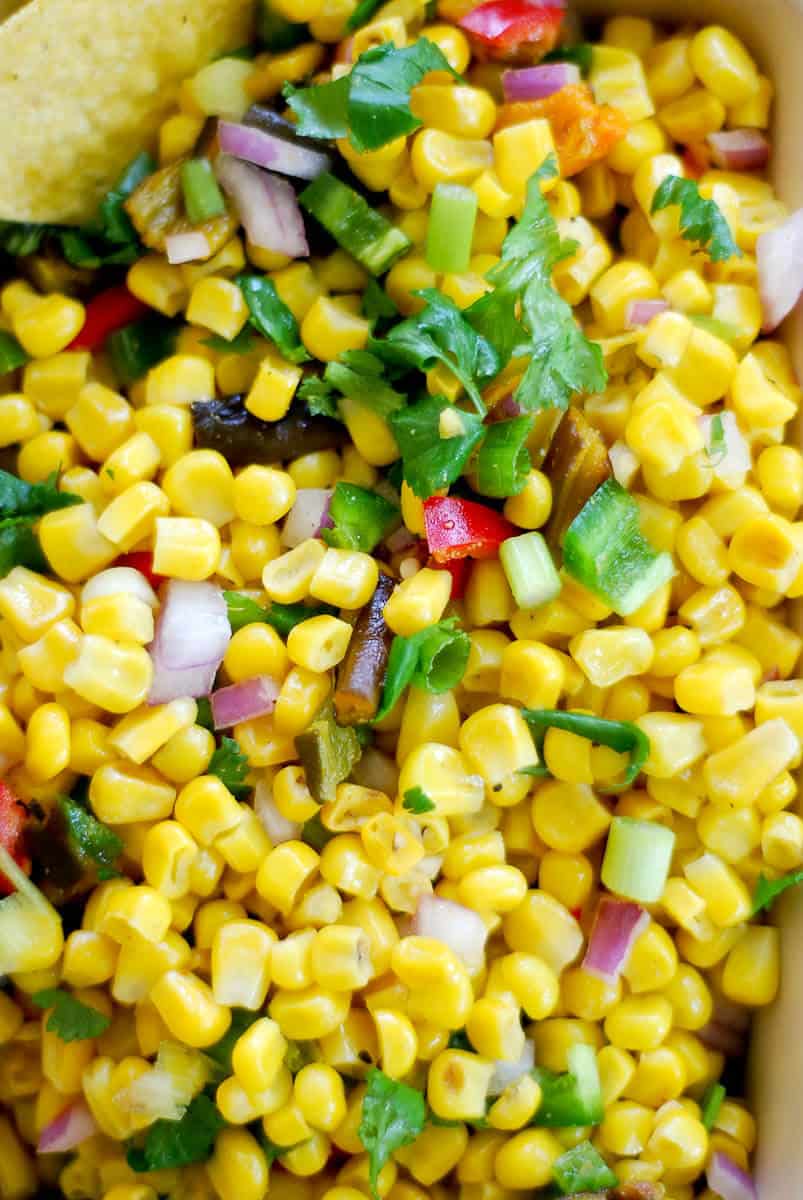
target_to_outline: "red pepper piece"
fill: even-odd
[[[446,570],[451,576],[452,582],[450,597],[452,601],[462,599],[468,581],[469,563],[468,558],[458,558],[445,562],[437,562],[434,558],[430,558],[427,565],[434,569]]]
[[[29,871],[30,861],[25,851],[24,836],[28,815],[26,808],[5,783],[0,782],[0,844],[23,870]],[[0,872],[0,895],[7,895],[15,890],[4,875]]]
[[[117,567],[128,567],[136,570],[143,574],[154,589],[158,589],[165,577],[154,572],[153,567],[153,554],[148,551],[139,551],[125,554],[116,559],[113,565]]]
[[[70,344],[69,349],[83,349],[93,351],[100,349],[109,334],[143,316],[148,310],[148,306],[129,292],[123,284],[101,292],[87,303],[84,326]]]
[[[553,3],[532,4],[527,0],[490,0],[467,13],[458,24],[471,37],[477,56],[512,62],[536,62],[555,46],[560,31],[567,0],[557,0]]]
[[[429,550],[436,563],[443,564],[466,557],[481,558],[496,557],[500,543],[519,532],[515,526],[494,510],[478,503],[455,497],[431,497],[424,502],[424,519]]]

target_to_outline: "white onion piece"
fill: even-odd
[[[505,99],[513,102],[535,100],[547,97],[567,86],[579,83],[581,78],[580,69],[576,64],[567,62],[557,62],[516,69],[506,70],[502,76]]]
[[[189,231],[187,232],[168,235],[165,240],[166,255],[169,263],[174,265],[205,260],[211,257],[212,249],[206,236],[198,231]]]
[[[159,1119],[174,1121],[180,1119],[186,1110],[188,1102],[185,1097],[177,1094],[176,1081],[170,1073],[155,1065],[114,1096],[114,1101],[121,1111],[145,1119],[149,1123]]]
[[[237,158],[283,174],[311,181],[330,168],[331,160],[327,154],[277,136],[257,127],[220,120],[217,124],[221,150]]]
[[[714,455],[711,465],[714,478],[730,491],[743,487],[752,463],[750,447],[738,424],[735,414],[729,411],[724,411],[719,414],[725,443],[725,455]],[[704,414],[697,419],[706,448],[711,446],[711,426],[714,414]]]
[[[758,239],[756,247],[759,285],[763,314],[763,332],[772,332],[795,307],[803,290],[803,208],[798,210],[780,225],[762,234]]]
[[[233,200],[249,241],[257,247],[292,257],[307,257],[309,253],[303,219],[295,193],[290,183],[229,155],[218,156],[215,169],[220,183]]]
[[[88,1107],[82,1098],[68,1106],[43,1128],[40,1134],[37,1149],[37,1153],[67,1153],[98,1132],[98,1127]]]
[[[157,620],[155,636],[149,648],[154,668],[154,675],[148,698],[148,704],[159,704],[184,696],[195,698],[209,693],[231,637],[226,604],[221,590],[210,583],[171,580],[164,587],[162,608]]]
[[[587,950],[582,965],[583,970],[609,983],[615,983],[626,966],[635,941],[650,923],[650,916],[640,905],[608,896],[602,896],[599,901]]]
[[[625,311],[625,324],[627,328],[632,329],[638,328],[648,324],[654,317],[668,310],[669,306],[667,301],[660,299],[652,299],[648,300],[637,300],[629,302]]]
[[[720,1151],[715,1151],[705,1172],[709,1189],[723,1200],[758,1200],[758,1193],[753,1179],[726,1154]]]
[[[430,879],[434,881],[440,873],[444,856],[434,854],[423,857],[416,865],[416,869]]]
[[[263,674],[215,691],[211,694],[210,701],[215,729],[227,728],[244,721],[248,721],[267,714],[273,711],[280,688],[279,683],[271,677]]]
[[[487,929],[481,917],[474,911],[458,903],[430,895],[423,895],[419,900],[413,923],[415,933],[420,936],[433,938],[448,946],[463,962],[468,969],[473,971],[483,967]]]
[[[159,602],[156,594],[145,576],[136,569],[129,567],[112,567],[99,573],[88,580],[81,590],[80,600],[82,605],[99,597],[108,595],[129,594],[141,600],[152,608],[156,608]]]
[[[272,786],[268,779],[262,777],[257,783],[254,791],[253,804],[256,815],[274,845],[289,841],[299,839],[302,827],[301,823],[290,821],[281,814],[276,805],[272,793]]]
[[[718,166],[727,170],[751,170],[765,166],[769,158],[770,144],[759,130],[750,128],[723,131],[708,134],[706,139],[711,149],[714,163]]]
[[[333,489],[313,488],[302,488],[297,491],[295,500],[286,518],[281,534],[281,543],[289,548],[293,548],[305,540],[316,536],[328,512]]]
[[[514,1062],[502,1060],[495,1060],[494,1071],[489,1083],[487,1094],[491,1096],[499,1095],[509,1086],[515,1083],[532,1070],[535,1064],[534,1044],[531,1039],[526,1039],[521,1056]]]

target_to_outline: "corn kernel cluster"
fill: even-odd
[[[661,1183],[667,1200],[689,1200],[717,1150],[747,1169],[756,1129],[744,1101],[728,1097],[708,1130],[699,1103],[757,1007],[772,1002],[779,984],[778,931],[751,911],[754,884],[803,867],[803,830],[796,778],[803,728],[802,640],[788,622],[787,602],[803,595],[803,456],[783,439],[801,399],[785,346],[760,337],[755,241],[786,213],[760,174],[701,168],[699,188],[725,211],[743,257],[712,264],[679,234],[676,208],[650,213],[655,190],[712,131],[767,127],[773,87],[735,36],[715,26],[667,35],[643,18],[608,20],[591,68],[595,99],[620,109],[630,126],[606,158],[547,192],[561,232],[579,245],[555,270],[554,284],[604,350],[610,385],[585,402],[585,417],[607,440],[616,478],[635,494],[645,537],[675,557],[677,575],[624,621],[567,576],[559,598],[535,610],[518,609],[498,560],[473,561],[464,598],[450,603],[450,577],[402,550],[390,563],[399,580],[384,613],[392,632],[406,637],[454,612],[470,633],[471,653],[460,687],[438,696],[412,687],[332,802],[317,808],[294,744],[326,700],[352,634],[351,616],[372,597],[380,569],[373,556],[308,538],[288,550],[280,530],[299,490],[348,481],[370,489],[399,452],[387,422],[350,399],[341,405],[351,444],[282,463],[233,469],[219,452],[193,448],[191,402],[242,391],[250,413],[269,422],[285,417],[302,374],[259,337],[245,355],[214,348],[209,337],[235,338],[249,316],[235,277],[249,262],[270,274],[312,357],[326,363],[366,344],[371,329],[358,304],[368,275],[341,249],[308,263],[265,254],[235,237],[207,263],[176,266],[151,253],[129,268],[129,291],[163,315],[185,317],[175,351],[125,392],[105,355],[69,348],[84,319],[81,301],[15,279],[0,293],[0,329],[11,331],[32,359],[0,395],[0,447],[12,449],[20,478],[40,483],[53,473],[82,503],[46,514],[37,527],[49,574],[17,565],[0,582],[0,772],[18,797],[47,810],[85,779],[91,810],[123,839],[125,875],[98,883],[48,954],[31,925],[29,961],[0,993],[0,1199],[24,1200],[53,1185],[69,1200],[262,1200],[363,1200],[370,1193],[367,1157],[358,1130],[369,1067],[424,1090],[437,1122],[392,1156],[377,1181],[381,1200],[509,1200],[550,1184],[553,1162],[588,1137],[623,1182]],[[387,191],[390,214],[415,245],[387,274],[386,291],[405,315],[422,307],[416,289],[438,286],[462,308],[483,294],[529,175],[554,146],[547,120],[497,130],[498,80],[454,23],[470,4],[440,0],[437,23],[424,24],[421,4],[392,0],[354,36],[353,52],[425,34],[471,85],[434,75],[412,93],[420,131],[368,154],[339,145],[354,175],[373,191]],[[267,624],[249,624],[232,636],[222,667],[226,684],[265,674],[278,682],[275,709],[232,730],[249,763],[253,801],[239,800],[209,768],[216,742],[189,698],[148,707],[156,597],[113,576],[120,555],[148,550],[156,575],[244,590],[261,603],[325,602],[340,613],[304,620],[284,640]],[[614,814],[666,824],[677,837],[669,879],[616,984],[601,982],[580,965],[600,890],[600,856]],[[216,1046],[240,1009],[257,1017],[234,1042],[229,1066],[216,1080],[215,1102],[225,1124],[206,1163],[137,1174],[126,1162],[126,1143],[149,1125],[142,1099],[166,1079],[188,1102],[210,1079],[197,1052]],[[528,1038],[539,1066],[562,1073],[577,1042],[596,1051],[605,1115],[594,1129],[533,1126],[542,1091],[526,1073],[485,1102],[495,1063],[519,1060]],[[562,706],[635,723],[650,737],[650,756],[636,785],[613,800],[595,790],[621,771],[621,756],[557,728],[544,739],[545,782],[517,772],[536,758],[522,709]],[[318,70],[354,6],[351,0],[276,0],[277,11],[309,26],[312,41],[240,64],[226,84],[262,101]],[[471,264],[464,274],[437,276],[423,255],[430,193],[444,181],[471,186],[479,203]],[[411,931],[411,917],[429,894],[477,914],[485,935],[473,956]],[[60,985],[110,1019],[96,1039],[61,1042],[29,996]],[[216,64],[186,85],[158,140],[163,165],[189,152],[199,134]],[[98,1130],[70,1155],[33,1155],[41,1130],[81,1098]],[[553,507],[550,479],[535,467],[503,511],[522,530],[542,529]],[[642,329],[627,328],[628,304],[661,298],[670,306]],[[421,503],[404,484],[400,508],[410,534],[424,535]],[[302,840],[303,824],[317,816],[330,838],[319,850]],[[420,787],[435,809],[415,816],[399,799]],[[724,453],[708,454],[714,413],[724,429]],[[455,380],[432,371],[429,391],[447,395]]]

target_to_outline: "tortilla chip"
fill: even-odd
[[[101,197],[114,183],[127,163],[149,144],[175,99],[180,82],[222,51],[234,49],[249,40],[254,0],[31,0],[0,25],[0,111],[5,115],[0,130],[0,219],[39,222],[78,223],[91,218]]]

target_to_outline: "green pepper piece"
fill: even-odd
[[[346,779],[361,756],[361,746],[355,730],[350,727],[341,727],[335,720],[331,702],[327,702],[304,732],[296,736],[295,742],[300,761],[304,768],[307,785],[314,799],[321,805],[335,800],[336,786]]]

